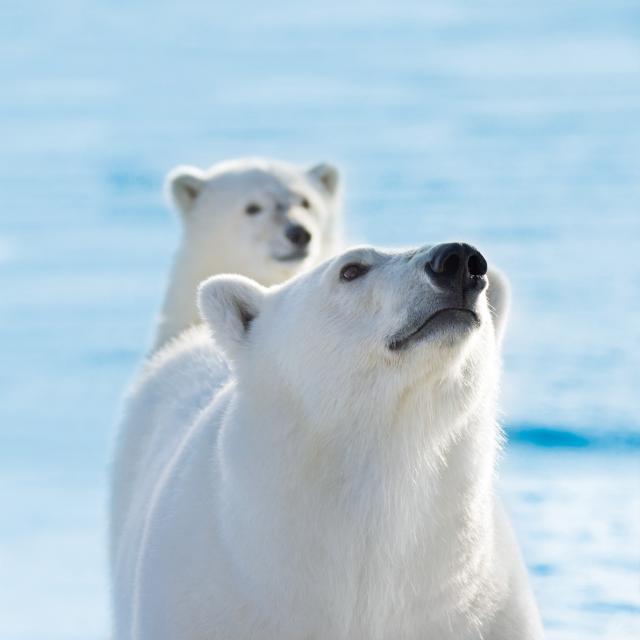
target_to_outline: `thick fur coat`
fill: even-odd
[[[111,548],[115,626],[117,640],[311,639],[326,640],[539,640],[543,631],[515,538],[494,490],[494,471],[501,438],[496,416],[500,337],[508,304],[501,276],[476,270],[470,291],[448,290],[433,274],[436,247],[427,247],[397,254],[366,248],[353,249],[285,283],[268,289],[239,276],[217,276],[202,284],[198,299],[207,327],[192,330],[154,356],[130,395],[113,466]]]

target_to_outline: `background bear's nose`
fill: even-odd
[[[453,286],[459,284],[465,288],[487,273],[487,262],[480,252],[470,245],[463,243],[446,243],[434,246],[429,252],[425,270],[438,284]]]
[[[298,247],[303,248],[308,245],[311,239],[311,235],[303,226],[296,224],[289,224],[285,230],[285,234],[292,244]]]

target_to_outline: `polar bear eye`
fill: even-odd
[[[364,275],[369,271],[370,267],[366,265],[359,263],[350,263],[341,268],[340,274],[340,280],[350,281],[354,280]]]
[[[309,200],[305,197],[302,197],[301,199],[300,206],[301,206],[306,209],[309,209],[311,205],[310,204]]]
[[[255,203],[251,203],[246,206],[245,211],[248,215],[254,215],[258,213],[262,210],[262,208],[259,204]]]

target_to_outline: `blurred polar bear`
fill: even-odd
[[[167,177],[167,191],[179,211],[182,223],[182,239],[173,265],[156,335],[154,351],[189,327],[201,321],[196,306],[196,290],[199,283],[210,276],[223,273],[235,273],[247,276],[266,286],[281,282],[334,254],[340,241],[339,173],[332,165],[320,164],[307,169],[269,159],[244,158],[219,163],[206,170],[185,166],[175,168]]]
[[[447,243],[399,253],[356,248],[284,283],[269,289],[240,276],[215,276],[201,286],[198,300],[207,326],[188,332],[153,357],[131,395],[117,450],[112,479],[111,548],[115,624],[117,640],[301,640],[540,640],[543,631],[518,546],[494,489],[495,465],[502,435],[495,419],[501,343],[506,311],[505,283],[475,248],[463,243]],[[490,291],[503,306],[489,306]]]

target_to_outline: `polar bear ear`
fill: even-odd
[[[198,304],[201,315],[211,330],[217,343],[229,357],[246,342],[252,323],[261,311],[265,296],[266,289],[252,280],[243,276],[231,275],[213,276],[201,283],[198,292]]]
[[[330,196],[335,196],[338,190],[339,184],[339,172],[334,166],[324,163],[320,163],[307,170],[307,174],[322,185]]]
[[[489,268],[487,276],[488,276],[489,286],[487,292],[487,297],[494,324],[498,344],[501,344],[504,335],[509,312],[511,294],[509,281],[505,275],[500,271],[494,268]]]
[[[169,173],[166,179],[166,190],[175,204],[182,213],[188,213],[192,208],[198,196],[206,184],[206,177],[204,172],[196,167],[188,166],[178,166]]]

